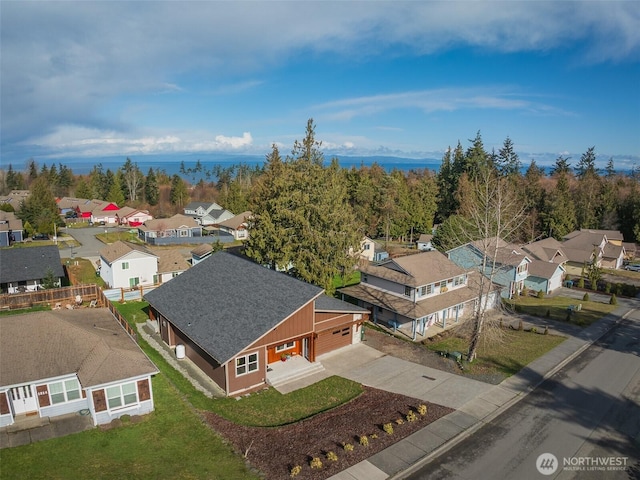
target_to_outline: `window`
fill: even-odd
[[[527,271],[527,264],[525,263],[526,264],[519,265],[517,269],[517,273],[519,274],[523,273]]]
[[[422,286],[420,288],[420,294],[421,296],[430,295],[432,292],[433,294],[433,286],[431,283],[430,285]]]
[[[440,286],[441,289],[447,287],[447,281],[445,280],[443,281],[441,281],[439,286]]]
[[[411,287],[407,286],[405,286],[404,291],[404,296],[410,297],[411,295]]]
[[[280,352],[285,350],[289,350],[295,347],[296,343],[295,341],[291,341],[281,345],[278,345],[275,349],[276,352]]]
[[[258,370],[258,353],[253,353],[248,355],[241,357],[236,358],[236,376],[240,376]]]
[[[123,262],[122,265],[122,269],[125,270],[129,269],[129,262]]]
[[[62,403],[78,399],[80,398],[80,387],[77,379],[70,379],[68,380],[49,384],[48,389],[51,401],[51,404],[55,404]]]
[[[370,244],[366,243],[365,245],[364,243],[364,247],[363,250],[366,251],[370,250]]]
[[[137,403],[137,391],[135,382],[126,384],[113,386],[106,389],[107,401],[109,409],[115,409],[136,403]]]
[[[463,276],[459,276],[454,279],[454,286],[456,286],[463,285],[465,277]]]
[[[188,237],[189,235],[189,230],[179,230],[178,232],[178,236],[181,237]]]

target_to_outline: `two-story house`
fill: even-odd
[[[158,264],[158,256],[143,246],[123,241],[119,241],[108,245],[100,251],[100,276],[110,288],[133,288],[139,285],[152,285],[157,282]]]
[[[569,259],[564,252],[561,243],[552,237],[529,243],[521,247],[532,260],[528,267],[529,274],[525,281],[525,286],[537,292],[542,291],[545,293],[549,293],[561,287],[566,273],[564,265]]]
[[[582,269],[583,265],[594,263],[598,266],[606,268],[618,269],[622,267],[625,254],[623,243],[623,236],[619,231],[607,230],[582,229],[568,234],[563,238],[562,247],[568,258],[568,265],[575,267],[573,273],[579,273],[577,269]]]
[[[361,279],[360,284],[339,289],[344,299],[354,299],[358,305],[371,310],[371,319],[376,323],[381,323],[405,333],[415,340],[424,335],[427,328],[437,323],[445,329],[448,324],[460,322],[464,317],[472,314],[478,294],[469,286],[469,274],[438,251],[430,251],[398,258],[388,259],[379,264],[360,265]]]
[[[14,242],[23,242],[23,227],[22,220],[16,217],[13,212],[0,211],[0,247],[11,246]]]
[[[501,295],[506,298],[511,298],[519,293],[525,287],[525,280],[528,275],[528,266],[531,262],[530,257],[518,246],[507,242],[497,236],[468,243],[447,251],[447,255],[454,263],[467,271],[474,269],[487,277],[492,277],[493,283],[503,287]]]
[[[192,202],[184,207],[184,214],[191,217],[200,225],[204,227],[207,226],[219,225],[223,221],[233,218],[234,214],[214,202],[213,203],[205,202]]]

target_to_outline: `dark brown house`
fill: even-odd
[[[145,298],[150,304],[150,318],[157,321],[162,338],[171,347],[184,346],[185,355],[197,365],[230,396],[267,385],[269,365],[291,356],[299,356],[309,362],[316,362],[318,356],[344,346],[360,342],[362,325],[369,315],[366,309],[326,296],[321,288],[298,280],[286,274],[268,269],[248,260],[223,251],[216,253],[167,283],[146,294]]]

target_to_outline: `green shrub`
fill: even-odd
[[[537,298],[539,299],[543,299],[545,295],[545,292],[543,290],[539,290],[537,293]]]
[[[610,298],[609,303],[611,305],[617,305],[617,298],[615,294],[612,294]]]
[[[418,413],[422,416],[424,416],[427,412],[427,405],[423,404],[422,404],[417,407],[417,409]]]
[[[609,294],[611,293],[611,284],[608,282],[606,282],[604,288],[604,293]]]
[[[530,331],[532,333],[537,333],[537,329],[536,327],[532,327]]]
[[[321,469],[323,465],[321,459],[318,457],[314,457],[310,462],[310,467],[313,469]]]
[[[577,283],[578,288],[579,288],[583,289],[585,284],[584,283],[584,278],[581,277],[578,281],[578,285]]]
[[[349,443],[343,443],[343,449],[348,452],[353,451],[354,447],[353,444]]]
[[[365,435],[363,435],[359,437],[359,442],[363,447],[367,447],[369,444],[369,440],[367,436]]]
[[[406,419],[408,422],[412,422],[416,420],[417,420],[417,416],[413,410],[411,410],[407,413],[406,418]]]
[[[329,460],[334,462],[338,460],[338,456],[332,451],[329,451],[328,453],[327,451],[326,458]]]
[[[583,297],[583,301],[589,301],[590,297],[588,292],[586,293],[585,293]]]
[[[394,431],[393,426],[393,425],[390,421],[389,423],[385,423],[383,426],[383,429],[387,434],[392,435]]]
[[[301,473],[302,469],[302,467],[298,465],[295,465],[295,466],[291,468],[290,475],[291,478],[295,477]]]

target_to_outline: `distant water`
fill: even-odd
[[[262,166],[265,161],[265,156],[209,156],[205,155],[199,156],[191,155],[153,156],[128,156],[146,176],[150,168],[163,170],[169,175],[179,174],[188,180],[192,180],[192,175],[182,175],[180,171],[182,162],[186,169],[194,168],[199,159],[204,171],[211,171],[217,165],[227,168],[235,165]],[[415,159],[396,157],[379,157],[338,157],[339,165],[344,168],[358,168],[362,165],[369,167],[376,163],[388,171],[395,170],[408,171],[414,169],[428,169],[438,172],[442,160],[430,159]],[[49,167],[54,163],[61,163],[72,169],[74,174],[88,174],[97,164],[101,164],[104,171],[108,169],[115,171],[121,168],[126,161],[126,157],[118,157],[120,156],[89,159],[62,159],[55,162],[39,162],[39,168],[44,163]],[[204,174],[195,175],[195,182],[201,179],[208,180]],[[325,156],[325,164],[329,165],[332,157]]]

